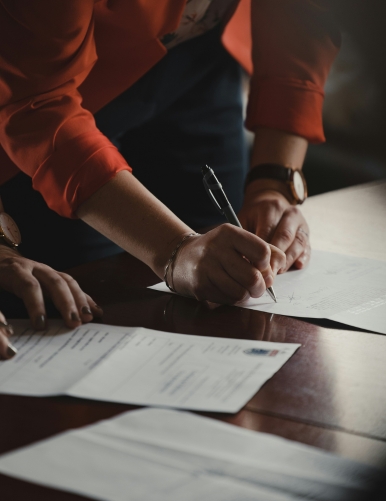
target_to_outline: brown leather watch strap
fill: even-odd
[[[296,170],[279,164],[269,163],[264,164],[259,164],[252,168],[247,175],[244,190],[246,190],[249,184],[257,180],[260,180],[261,190],[266,190],[263,186],[270,183],[274,183],[277,185],[274,189],[284,195],[292,205],[302,204],[307,197],[307,186],[304,176],[300,170]],[[299,182],[300,179],[304,190],[304,199],[298,193],[294,182]]]
[[[257,165],[251,168],[246,178],[245,187],[251,182],[257,179],[275,179],[284,182],[288,182],[290,179],[291,169],[278,164],[271,164],[266,163]]]

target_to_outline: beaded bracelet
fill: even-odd
[[[189,234],[184,236],[180,242],[177,245],[173,251],[166,265],[164,275],[164,281],[166,285],[172,292],[176,293],[176,291],[173,287],[169,285],[167,278],[167,276],[169,269],[171,265],[175,259],[178,252],[184,242],[190,237],[200,235],[197,233],[191,233]]]

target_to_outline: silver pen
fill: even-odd
[[[224,215],[229,223],[242,228],[242,227],[229,201],[226,196],[221,184],[219,182],[213,171],[209,166],[205,165],[202,169],[203,179],[204,186],[209,196],[220,213]],[[266,290],[270,297],[277,303],[277,299],[273,287],[268,287]],[[215,194],[212,192],[215,191]]]

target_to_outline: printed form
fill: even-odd
[[[128,328],[97,324],[87,324],[73,330],[66,329],[60,321],[50,321],[50,328],[43,332],[36,332],[29,327],[28,321],[13,320],[15,332],[12,342],[18,350],[18,355],[0,366],[0,393],[40,396],[64,394],[77,397],[139,405],[161,406],[217,412],[238,412],[266,381],[273,376],[301,345],[296,344],[207,337],[164,332],[141,328]]]
[[[121,501],[198,501],[289,501],[309,499],[324,501],[351,501],[355,499],[370,499],[368,494],[381,472],[375,468],[327,453],[318,449],[268,434],[253,431],[186,412],[154,408],[126,412],[114,418],[76,430],[72,430],[4,455],[0,459],[0,473],[100,500]]]
[[[306,269],[288,272],[275,278],[274,288],[278,303],[274,303],[267,293],[257,299],[250,299],[239,306],[266,312],[292,316],[312,318],[325,318],[363,329],[386,334],[386,262],[384,262],[313,250],[310,263]],[[149,288],[166,292],[171,292],[163,282]]]

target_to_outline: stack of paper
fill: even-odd
[[[123,414],[115,418],[81,429],[65,433],[0,457],[0,472],[18,478],[88,496],[97,500],[124,501],[286,501],[304,499],[331,501],[352,501],[369,498],[360,496],[373,487],[378,473],[376,469],[271,435],[254,432],[184,412],[161,409],[146,409]]]
[[[37,332],[30,329],[28,321],[12,321],[16,332],[12,341],[19,353],[11,360],[0,365],[0,392],[23,395],[43,396],[63,394],[79,397],[138,405],[163,406],[217,412],[236,412],[243,407],[265,382],[274,375],[301,345],[297,344],[205,337],[171,333],[139,328],[118,327],[99,324],[86,324],[74,330],[66,329],[60,321],[51,321],[49,331]]]
[[[274,287],[278,302],[274,303],[267,293],[260,298],[249,300],[240,306],[251,309],[284,315],[311,318],[325,318],[363,329],[386,334],[386,262],[372,260],[319,251],[313,251],[309,266],[305,270],[291,271],[276,277]],[[171,292],[163,282],[149,288],[165,292]]]

